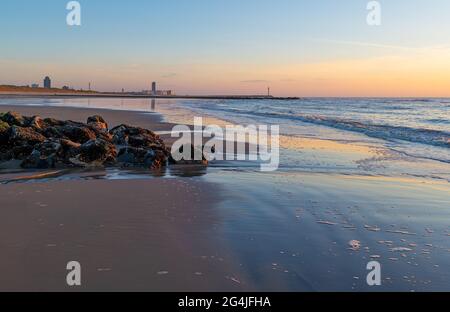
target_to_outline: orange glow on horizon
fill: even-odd
[[[7,61],[0,61],[4,72],[11,72],[11,83],[20,84],[31,84],[45,74],[51,75],[56,86],[66,85],[86,88],[88,82],[92,80],[94,89],[101,91],[117,91],[123,89],[137,91],[149,89],[151,81],[156,80],[163,89],[174,89],[177,94],[266,94],[269,85],[274,96],[346,96],[429,97],[450,97],[450,48],[435,48],[433,49],[420,49],[404,52],[403,54],[361,59],[349,59],[333,60],[314,63],[282,64],[283,63],[253,64],[213,64],[205,63],[170,65],[170,70],[175,74],[167,76],[168,66],[161,64],[44,64],[30,64]],[[6,81],[0,81],[1,84],[6,84]]]

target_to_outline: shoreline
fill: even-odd
[[[280,97],[252,95],[223,95],[225,96],[217,95],[185,95],[163,96],[147,95],[143,94],[111,93],[85,93],[81,92],[73,93],[68,92],[66,93],[40,92],[0,92],[0,96],[19,97],[33,97],[40,96],[38,97],[63,98],[84,98],[88,97],[95,98],[108,98],[151,99],[198,99],[221,100],[297,100],[301,97]]]

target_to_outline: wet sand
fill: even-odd
[[[450,271],[450,230],[448,221],[450,217],[450,187],[447,182],[411,178],[358,176],[287,171],[261,175],[257,172],[236,172],[232,170],[208,174],[205,179],[213,183],[219,183],[226,192],[227,198],[218,204],[218,210],[223,212],[221,237],[225,238],[224,243],[252,282],[256,282],[259,291],[445,291],[449,289]],[[378,261],[382,268],[382,286],[369,287],[365,279],[369,271],[365,268],[370,261]],[[360,247],[354,250],[350,244],[352,240],[359,241]]]
[[[129,180],[109,181],[103,180],[81,181],[64,181],[40,183],[19,183],[0,186],[1,207],[0,212],[0,291],[68,291],[72,290],[95,291],[187,291],[241,290],[242,286],[226,277],[239,273],[231,259],[222,259],[216,248],[210,238],[217,229],[218,217],[212,208],[217,200],[215,186],[184,179],[153,179],[138,181]],[[69,288],[66,284],[66,266],[69,261],[79,261],[82,266],[82,287]]]

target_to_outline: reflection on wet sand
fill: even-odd
[[[23,183],[29,182],[46,181],[82,180],[126,180],[141,179],[164,178],[181,177],[185,178],[194,177],[199,177],[207,174],[207,167],[199,165],[178,165],[168,168],[164,168],[157,170],[148,170],[140,168],[130,168],[122,169],[118,168],[92,169],[70,169],[46,171],[13,170],[5,171],[0,171],[0,184]]]

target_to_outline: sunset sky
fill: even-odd
[[[69,27],[66,23],[66,0],[2,0],[0,4],[0,84],[25,84],[40,83],[44,75],[50,75],[57,87],[66,85],[86,89],[90,81],[96,90],[148,90],[152,81],[157,81],[162,89],[174,89],[177,94],[262,94],[270,85],[274,95],[285,96],[450,96],[450,0],[382,0],[382,26],[376,27],[366,25],[367,0],[167,0],[80,0],[82,7],[82,27]]]

